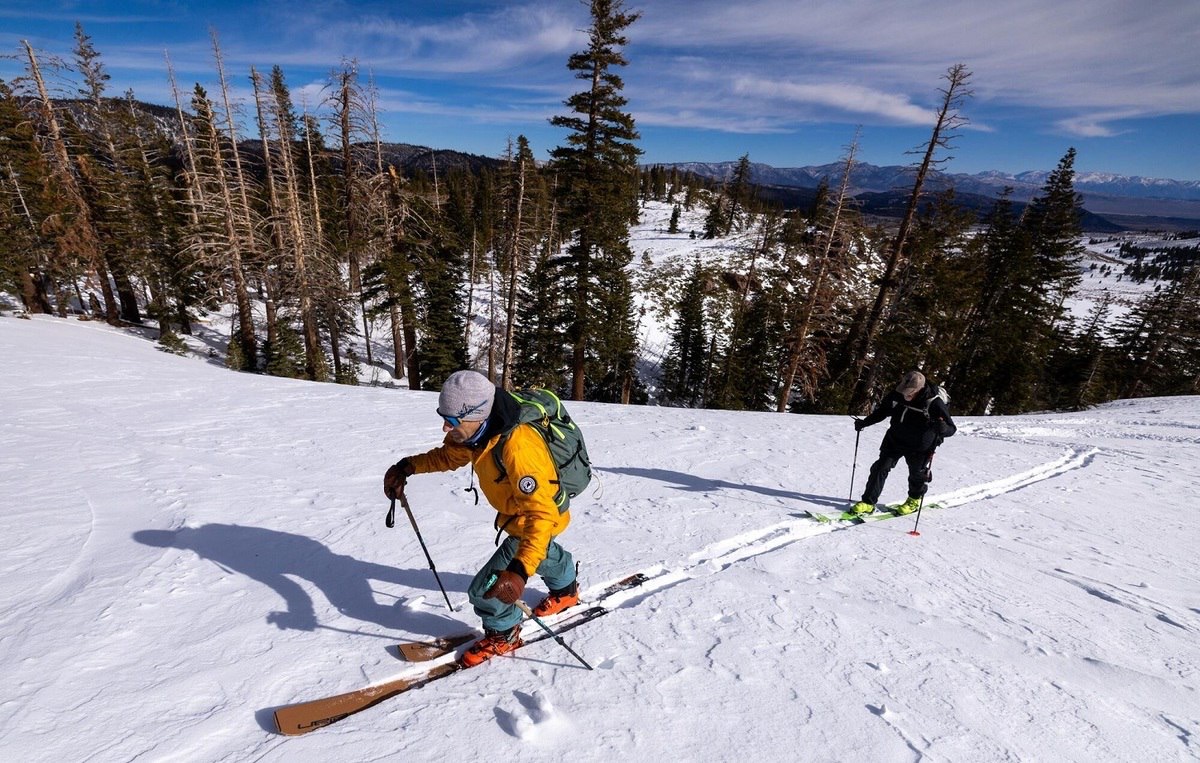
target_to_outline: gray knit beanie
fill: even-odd
[[[925,387],[926,379],[922,373],[914,370],[905,374],[900,383],[896,388],[896,391],[905,396],[912,394],[919,391]]]
[[[441,415],[453,417],[467,421],[481,421],[487,419],[492,408],[496,387],[488,378],[477,372],[469,370],[452,373],[443,384],[440,394],[437,412]]]

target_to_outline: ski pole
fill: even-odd
[[[517,600],[515,603],[525,614],[550,635],[560,645],[586,668],[593,671],[593,667],[589,664],[569,646],[565,642],[562,637],[547,626],[541,619],[537,617],[523,600]]]
[[[399,495],[402,506],[405,510],[421,547],[424,552],[430,568],[450,610],[454,610],[446,591],[441,581],[430,554],[424,542],[406,496],[402,490]],[[394,526],[395,497],[393,498],[385,523],[389,528]]]
[[[920,501],[913,528],[908,534],[915,536],[919,536],[920,534],[917,529],[924,500],[924,495],[921,495]]]
[[[919,537],[920,534],[917,529],[924,500],[924,493],[920,498],[919,506],[916,515],[913,529],[908,534]],[[934,451],[931,451],[925,465],[925,482],[932,482],[931,466],[934,454]]]
[[[580,662],[583,666],[589,670],[595,669],[589,664],[569,646],[565,642],[560,635],[555,632],[544,623],[541,619],[537,617],[523,600],[519,599],[514,604],[529,618],[531,619],[544,630],[568,652]],[[490,590],[495,584],[498,578],[497,574],[493,573],[486,582],[484,589],[486,591]]]
[[[853,497],[853,486],[855,477],[857,462],[857,454],[859,450],[859,446],[861,434],[861,430],[856,429],[856,435],[854,452],[854,456],[852,464],[852,471],[850,487],[850,491],[847,504],[851,506],[854,502]],[[859,418],[851,416],[857,422]]]

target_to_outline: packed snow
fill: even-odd
[[[463,590],[493,548],[492,509],[473,503],[467,471],[414,477],[408,491],[419,527],[455,609],[449,611],[404,514],[387,530],[380,476],[391,462],[441,440],[434,393],[312,383],[230,372],[211,360],[160,353],[151,341],[90,321],[0,316],[0,472],[8,507],[0,516],[0,678],[0,759],[27,761],[224,761],[435,760],[610,761],[1188,760],[1200,758],[1200,574],[1194,506],[1200,475],[1200,399],[1189,397],[1119,401],[1086,412],[959,419],[959,433],[938,450],[929,500],[944,507],[913,516],[846,527],[817,524],[804,511],[833,512],[860,490],[885,425],[864,430],[857,462],[850,418],[570,403],[586,434],[599,479],[576,503],[572,525],[559,540],[579,558],[585,600],[616,580],[643,571],[648,583],[610,601],[611,613],[563,636],[596,670],[587,671],[550,639],[400,696],[300,737],[275,732],[274,709],[367,686],[422,669],[398,659],[394,645],[478,626]],[[883,499],[903,499],[904,474],[893,472]],[[534,577],[526,599],[536,603],[544,589]]]

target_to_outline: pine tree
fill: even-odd
[[[1112,385],[1111,375],[1112,365],[1111,351],[1106,342],[1106,327],[1113,302],[1112,294],[1105,290],[1101,297],[1090,309],[1081,332],[1064,345],[1058,357],[1053,358],[1049,376],[1056,381],[1056,395],[1052,405],[1057,409],[1067,408],[1081,410],[1114,397],[1117,391]]]
[[[736,164],[726,191],[729,198],[729,208],[725,218],[725,226],[723,234],[727,236],[739,222],[739,216],[744,213],[750,211],[753,193],[752,178],[752,170],[748,153],[741,156]]]
[[[1053,407],[1060,396],[1058,388],[1061,383],[1050,362],[1058,355],[1069,354],[1073,328],[1065,304],[1076,289],[1081,278],[1079,261],[1083,252],[1081,220],[1081,197],[1074,190],[1074,160],[1077,152],[1071,147],[1048,177],[1039,195],[1034,198],[1026,210],[1021,226],[1031,249],[1033,278],[1036,284],[1037,294],[1033,307],[1038,329],[1026,337],[1026,352],[1045,361],[1033,379],[1030,391],[1030,404],[1039,408]]]
[[[437,388],[451,374],[467,366],[467,349],[464,339],[464,319],[462,285],[465,280],[462,268],[462,252],[456,239],[443,230],[433,232],[430,244],[429,259],[421,274],[424,296],[423,304],[424,330],[419,339],[422,383]]]
[[[115,285],[120,308],[120,319],[134,323],[141,323],[139,306],[130,277],[139,244],[129,225],[134,213],[130,196],[131,178],[125,173],[116,132],[116,110],[104,96],[109,78],[98,53],[78,22],[75,32],[75,66],[83,78],[83,86],[79,93],[89,129],[80,131],[78,143],[86,151],[75,160],[80,169],[80,183],[94,222],[102,256]]]
[[[1040,194],[1033,199],[1026,212],[1022,224],[1028,232],[1033,250],[1038,279],[1049,291],[1045,304],[1052,322],[1063,316],[1065,300],[1073,294],[1081,279],[1079,262],[1084,250],[1082,242],[1082,198],[1074,189],[1074,162],[1076,154],[1075,148],[1070,148],[1047,178]]]
[[[1123,397],[1200,393],[1200,267],[1200,263],[1194,263],[1182,277],[1166,289],[1148,294],[1119,322],[1116,332],[1116,345],[1121,362],[1116,368],[1114,381]]]
[[[687,407],[699,407],[704,404],[703,393],[709,370],[710,360],[708,355],[709,343],[705,312],[705,286],[709,278],[697,257],[675,305],[676,317],[671,332],[669,348],[662,364],[662,402]]]
[[[705,218],[703,238],[707,240],[715,239],[719,236],[726,235],[732,224],[732,217],[729,211],[729,199],[724,192],[709,194],[709,211]]]
[[[915,221],[909,238],[907,259],[897,275],[894,301],[879,333],[877,343],[881,378],[895,379],[909,369],[920,368],[931,379],[943,380],[961,350],[958,338],[962,335],[977,293],[977,259],[967,252],[976,218],[974,214],[956,206],[953,190],[940,193]]]
[[[570,297],[560,289],[549,287],[561,281],[562,258],[551,256],[553,238],[549,236],[543,246],[539,248],[527,273],[519,277],[521,286],[517,306],[513,377],[521,379],[523,384],[539,386],[560,391],[566,388],[565,335],[561,328],[566,323]]]
[[[20,104],[9,86],[0,79],[0,288],[19,294],[27,312],[52,313],[51,293],[53,254],[52,242],[41,231],[41,226],[51,213],[53,201],[49,194],[49,168],[38,148],[32,125],[21,111]]]
[[[711,382],[713,393],[707,404],[719,408],[762,410],[775,395],[782,333],[782,317],[776,280],[771,277],[777,266],[775,261],[780,222],[775,215],[765,215],[761,221],[761,229],[757,242],[742,253],[745,263],[744,272],[728,273],[728,281],[735,291],[728,315],[728,331],[720,340],[724,356],[718,361],[720,370]]]
[[[132,90],[125,94],[123,106],[115,116],[115,123],[125,145],[122,161],[130,181],[127,193],[130,203],[127,222],[131,249],[137,252],[139,274],[149,295],[146,313],[159,324],[159,342],[170,351],[179,352],[183,347],[182,341],[175,336],[174,324],[184,333],[191,333],[191,317],[188,312],[203,299],[206,293],[202,269],[185,251],[185,208],[176,202],[174,179],[169,166],[162,158],[171,155],[171,146],[165,136],[151,137],[155,132],[137,107]]]
[[[561,181],[561,216],[570,233],[562,284],[572,300],[572,318],[567,337],[571,347],[571,397],[582,400],[591,393],[595,398],[628,400],[633,387],[636,338],[633,333],[631,288],[625,268],[633,257],[628,245],[629,222],[636,214],[638,136],[632,116],[624,110],[623,81],[614,69],[628,64],[620,49],[627,41],[622,32],[638,19],[638,13],[623,13],[623,0],[590,0],[591,23],[588,48],[569,57],[568,69],[589,86],[566,100],[572,115],[552,117],[551,124],[569,130],[565,145],[551,151]],[[614,387],[620,392],[617,398],[611,397]]]

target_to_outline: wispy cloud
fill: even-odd
[[[1100,137],[1105,138],[1126,134],[1129,130],[1113,127],[1113,123],[1139,116],[1138,112],[1115,111],[1109,112],[1087,114],[1061,119],[1054,123],[1055,128],[1066,135],[1084,138]]]
[[[737,93],[782,100],[801,105],[832,109],[859,115],[871,115],[903,124],[920,125],[931,125],[935,117],[933,112],[912,103],[906,95],[882,92],[872,88],[853,84],[834,82],[825,82],[810,84],[742,76],[733,81],[733,90]]]
[[[565,14],[555,7],[517,5],[485,14],[465,14],[442,20],[417,22],[405,19],[401,14],[389,15],[363,13],[333,18],[306,13],[289,18],[287,24],[295,30],[317,30],[314,41],[318,52],[328,56],[337,51],[355,50],[357,55],[378,67],[396,71],[429,74],[496,73],[554,58],[560,61],[587,41],[580,29],[577,14]]]
[[[806,125],[826,124],[835,130],[864,124],[875,138],[893,128],[896,143],[932,122],[948,67],[961,62],[972,71],[972,95],[961,107],[973,137],[993,131],[1003,134],[1005,151],[1037,134],[1059,151],[1062,135],[1103,142],[1162,116],[1184,115],[1172,125],[1188,124],[1200,111],[1200,0],[1165,0],[1146,7],[1124,0],[957,0],[852,0],[625,0],[642,17],[628,29],[630,66],[621,71],[631,111],[640,125],[723,133],[735,145],[739,135],[800,134]],[[317,99],[323,77],[351,58],[386,91],[383,109],[462,123],[542,126],[581,85],[565,68],[567,57],[587,45],[588,5],[574,0],[327,0],[250,0],[201,4],[154,0],[104,0],[71,6],[35,0],[8,0],[0,13],[0,49],[13,50],[24,37],[48,53],[69,58],[74,19],[79,18],[94,36],[118,91],[133,86],[140,97],[161,102],[167,90],[163,51],[169,51],[182,88],[199,81],[211,90],[216,79],[208,33],[210,24],[219,31],[226,68],[236,93],[243,94],[250,65],[264,72],[277,64],[307,99]],[[19,74],[20,63],[0,59],[0,78]]]
[[[893,119],[899,124],[914,124],[933,99],[940,74],[953,63],[964,62],[974,73],[975,109],[1012,106],[1080,110],[1060,124],[1092,122],[1091,134],[1103,134],[1107,118],[1095,114],[1106,109],[1132,114],[1196,113],[1200,99],[1200,2],[1172,3],[1147,8],[1119,0],[1007,0],[1003,2],[968,0],[950,6],[940,0],[835,2],[824,0],[746,0],[735,4],[714,0],[652,0],[634,36],[637,43],[653,51],[708,49],[711,66],[741,67],[745,83],[757,78],[762,88],[783,70],[803,73],[792,85],[779,79],[778,96]]]

